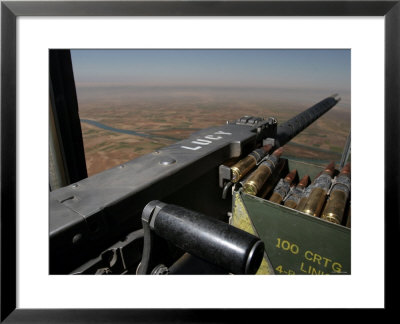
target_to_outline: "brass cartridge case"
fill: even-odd
[[[292,200],[287,200],[289,201],[286,201],[284,205],[287,207],[294,209],[296,209],[297,205],[296,201]]]
[[[266,181],[270,176],[271,174],[271,170],[267,165],[261,164],[256,171],[253,172],[247,180],[243,187],[244,191],[249,194],[254,195],[256,195]]]
[[[244,176],[253,168],[254,168],[259,161],[267,155],[270,150],[271,150],[272,146],[271,144],[267,144],[267,145],[255,150],[231,167],[231,171],[232,175],[231,181],[234,183],[238,182]]]
[[[255,157],[251,155],[248,155],[233,166],[231,167],[232,175],[232,182],[235,183],[237,182],[255,166],[257,162]]]
[[[243,189],[245,193],[253,195],[257,195],[257,194],[268,179],[270,177],[276,166],[282,153],[283,149],[284,148],[280,147],[265,161],[261,163],[258,167],[249,177],[243,185]]]
[[[303,210],[311,192],[315,185],[315,183],[314,182],[309,185],[309,186],[305,188],[305,190],[302,195],[300,199],[296,208],[296,210],[303,211]],[[322,170],[316,177],[315,179],[316,179],[322,174]]]
[[[321,218],[336,224],[341,224],[345,210],[346,205],[347,201],[348,195],[347,193],[341,190],[332,191],[322,214]]]
[[[274,192],[269,200],[269,201],[279,204],[281,203],[284,197],[282,197],[279,193],[275,192]]]
[[[330,196],[324,209],[322,213],[321,218],[336,224],[341,224],[343,220],[344,215],[350,193],[350,162],[344,166],[336,180],[336,182],[333,186],[331,190]]]
[[[288,163],[287,159],[280,159],[280,160],[276,166],[275,170],[273,172],[270,177],[264,185],[258,195],[259,197],[264,198],[270,194],[273,190],[279,181],[279,179],[283,177],[289,171],[288,168]]]
[[[304,191],[300,198],[300,199],[297,205],[296,210],[303,211],[303,210],[308,199],[313,188],[314,188],[314,184],[310,184]]]
[[[335,171],[335,166],[334,162],[328,163],[328,165],[320,175],[316,177],[316,178],[312,184],[312,189],[306,202],[303,208],[301,209],[303,212],[316,217],[319,217],[325,202],[327,194],[331,185],[331,179]]]
[[[303,210],[308,199],[308,196],[304,196],[302,197],[301,197],[299,202],[296,207],[296,210],[302,211]]]
[[[325,202],[327,193],[327,190],[323,189],[324,188],[315,187],[311,192],[309,197],[303,209],[303,212],[316,217],[319,217],[321,211]]]

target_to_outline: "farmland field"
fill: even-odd
[[[194,132],[207,127],[222,125],[229,121],[235,120],[245,115],[260,117],[275,117],[280,124],[318,102],[331,94],[319,91],[303,91],[271,89],[209,89],[183,88],[185,87],[131,89],[127,87],[86,88],[77,86],[78,100],[87,166],[89,176],[121,164],[190,136]],[[350,130],[350,100],[348,94],[340,94],[343,100],[284,147],[284,155],[323,164],[327,161],[333,160],[339,162],[345,142]],[[98,127],[99,123],[105,127]]]

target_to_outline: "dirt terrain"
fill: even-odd
[[[226,124],[226,120],[234,120],[246,115],[265,117],[274,116],[280,124],[328,96],[317,94],[299,99],[295,96],[285,100],[285,96],[268,96],[250,92],[240,93],[229,91],[201,91],[185,90],[141,92],[117,91],[110,89],[85,91],[78,87],[78,95],[80,118],[96,121],[113,128],[132,131],[150,135],[150,138],[106,130],[82,121],[82,131],[88,172],[89,176],[118,165],[188,137],[191,133],[204,128]],[[349,104],[341,102],[285,146],[285,156],[320,161],[339,161],[350,127],[350,109]]]

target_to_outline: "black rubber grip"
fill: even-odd
[[[221,221],[187,209],[182,207],[160,203],[161,209],[153,215],[152,226],[156,234],[172,243],[183,250],[193,255],[223,268],[234,274],[252,274],[256,273],[261,263],[264,252],[264,244],[259,238],[242,230]],[[157,201],[154,201],[150,203],[156,208]]]

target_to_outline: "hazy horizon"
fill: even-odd
[[[133,103],[138,101],[156,102],[164,100],[175,102],[186,102],[191,99],[194,101],[221,102],[233,103],[237,101],[246,101],[250,103],[268,104],[289,103],[296,104],[300,109],[309,106],[335,93],[323,90],[307,89],[267,88],[244,87],[234,86],[230,87],[218,86],[189,86],[185,85],[179,86],[148,86],[126,85],[107,85],[87,84],[83,85],[78,83],[76,86],[78,98],[82,109],[87,104],[102,100],[102,104]],[[342,91],[337,93],[341,98],[338,108],[350,109],[350,103],[351,97],[349,92]]]
[[[117,84],[126,84],[150,86],[207,86],[281,88],[301,88],[325,90],[336,92],[350,90],[350,50],[332,49],[327,50],[315,49],[309,50],[239,49],[179,49],[155,49],[151,50],[139,49],[110,50],[71,50],[76,82],[80,84],[88,83]]]
[[[88,173],[93,174],[169,145],[178,140],[189,137],[196,130],[225,124],[226,120],[234,120],[245,115],[277,118],[278,122],[283,122],[327,97],[337,93],[342,99],[334,108],[286,145],[286,154],[304,159],[325,160],[338,159],[350,130],[351,114],[351,87],[350,50],[157,50],[71,50],[80,117],[106,125],[106,130],[84,121],[82,127]],[[148,137],[133,136],[132,132],[146,133]]]
[[[203,97],[207,96],[229,100],[244,100],[285,101],[309,104],[336,93],[342,97],[341,107],[350,109],[351,91],[351,56],[350,50],[333,49],[329,50],[314,49],[310,50],[232,49],[223,50],[219,49],[168,50],[162,49],[147,50],[139,49],[109,50],[71,50],[75,79],[79,100],[84,103],[101,95],[102,99],[111,101],[113,98],[131,100],[141,99],[151,101],[166,95],[169,99],[176,100],[181,96]]]

